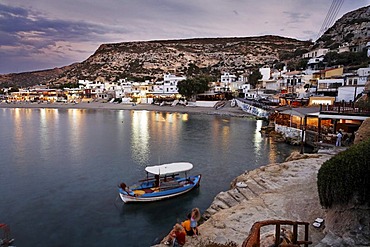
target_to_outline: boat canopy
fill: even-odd
[[[151,166],[146,167],[145,170],[149,173],[156,175],[161,175],[172,174],[176,173],[183,172],[190,170],[194,167],[193,166],[191,163],[187,162],[174,162],[176,163],[171,163],[159,165]]]

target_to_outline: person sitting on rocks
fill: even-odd
[[[173,229],[169,234],[167,237],[167,239],[164,244],[169,245],[171,245],[175,247],[181,247],[185,244],[186,238],[186,233],[184,229],[181,225],[177,223],[177,224],[174,225]]]
[[[187,237],[188,236],[193,236],[194,234],[194,232],[191,226],[191,214],[190,212],[187,216],[187,219],[180,224],[184,227]]]
[[[193,208],[191,213],[190,224],[191,227],[193,231],[194,235],[199,235],[198,227],[197,226],[201,216],[200,211],[198,208]]]

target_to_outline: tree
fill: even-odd
[[[274,64],[274,68],[281,71],[282,70],[284,69],[285,63],[282,62],[278,62]]]
[[[248,80],[249,84],[250,84],[255,87],[258,83],[259,80],[262,79],[262,75],[258,69],[254,69],[256,70],[253,70],[251,74],[248,76]]]
[[[341,53],[333,52],[329,52],[325,55],[324,60],[327,64],[327,66],[337,66],[335,65],[351,66],[363,64],[369,64],[370,60],[367,56],[367,52],[365,48],[362,52],[345,52]]]
[[[202,93],[208,90],[209,89],[209,85],[208,85],[212,78],[208,77],[197,77],[195,78],[191,78],[178,82],[178,92],[182,95],[188,99],[192,99],[196,94]]]

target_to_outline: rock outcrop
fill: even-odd
[[[356,144],[366,139],[370,138],[370,118],[368,118],[362,123],[359,129],[355,134],[355,137],[354,144]]]

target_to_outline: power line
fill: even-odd
[[[327,24],[325,31],[333,24],[340,9],[343,3],[343,0],[339,0],[337,5],[335,7],[333,11],[333,13],[331,17],[328,22],[328,26]]]
[[[340,9],[344,1],[345,0],[333,0],[331,5],[329,9],[322,25],[319,32],[317,37],[316,40],[319,39],[322,34],[332,25],[335,20]]]
[[[333,0],[327,13],[323,23],[322,24],[322,25],[318,33],[318,37],[316,38],[319,38],[321,33],[324,29],[327,24],[329,15],[329,13],[331,13],[333,9],[334,5],[336,2]]]
[[[339,9],[343,2],[342,1],[344,0],[333,0],[331,5],[328,11],[325,19],[318,34],[317,39],[328,29],[328,27],[332,25],[332,23],[335,18],[337,14]]]

